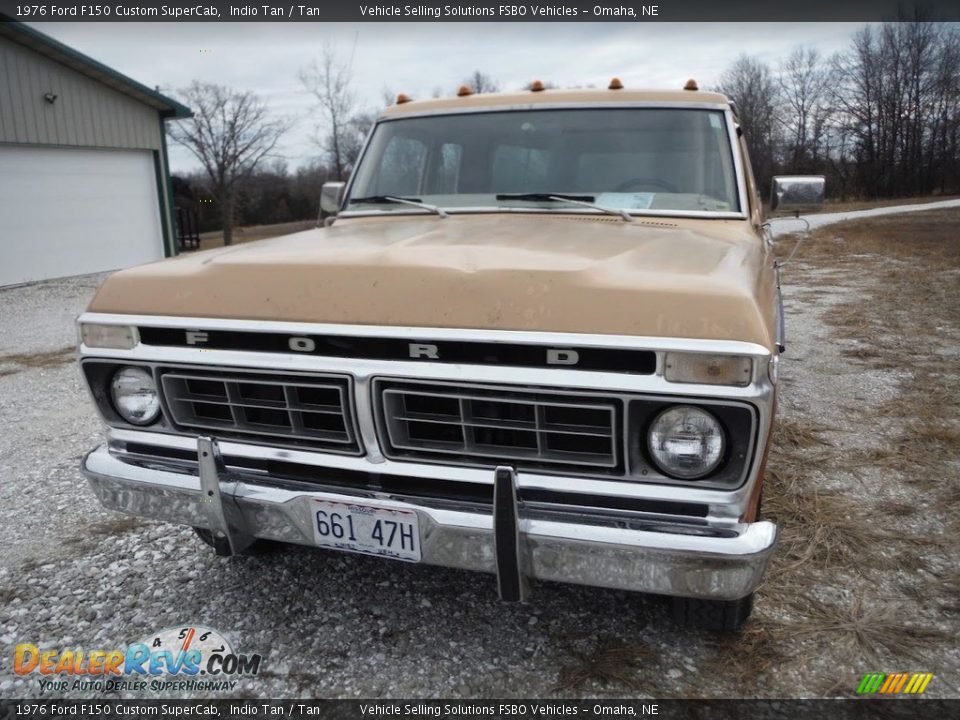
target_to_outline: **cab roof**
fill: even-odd
[[[401,103],[392,105],[382,111],[381,117],[391,117],[437,111],[450,111],[488,108],[527,107],[537,105],[562,104],[574,104],[593,105],[605,103],[653,103],[676,104],[680,103],[720,105],[727,106],[730,102],[725,95],[713,92],[678,90],[580,89],[548,89],[539,91],[526,91],[503,93],[473,93],[468,95],[422,100],[411,99]]]

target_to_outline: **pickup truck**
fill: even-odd
[[[323,227],[259,242],[184,255],[110,275],[79,320],[81,370],[106,429],[105,443],[85,456],[81,466],[102,505],[126,513],[189,526],[220,555],[234,555],[263,539],[491,573],[503,601],[524,601],[535,581],[558,581],[671,596],[676,621],[724,631],[741,628],[777,540],[778,527],[760,516],[761,492],[775,410],[778,362],[784,343],[777,271],[735,106],[725,96],[696,89],[651,92],[626,89],[616,78],[605,90],[545,90],[540,82],[519,93],[477,94],[464,86],[456,97],[419,101],[401,95],[375,122],[349,182],[325,184],[320,204],[330,215]],[[823,199],[823,178],[775,178],[772,204],[781,211],[808,209]]]

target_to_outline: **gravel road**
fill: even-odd
[[[29,642],[44,647],[116,649],[162,628],[194,624],[220,629],[236,648],[265,656],[260,676],[241,682],[232,695],[271,697],[471,697],[609,695],[737,697],[747,695],[777,697],[821,695],[825,686],[803,672],[772,673],[759,685],[742,670],[748,638],[732,641],[672,626],[663,600],[621,592],[541,583],[527,605],[500,605],[492,576],[296,548],[254,557],[219,559],[188,530],[102,511],[77,468],[81,454],[101,441],[101,429],[68,349],[75,341],[74,321],[103,277],[86,276],[0,291],[0,458],[0,694],[5,697],[82,697],[90,692],[42,693],[35,677],[17,678],[11,668],[15,644]],[[834,379],[823,373],[846,363],[828,344],[820,317],[844,290],[842,278],[833,295],[822,289],[804,296],[802,287],[787,288],[791,353],[785,356],[783,418],[820,417],[835,393],[862,394],[870,404],[896,393],[896,378],[856,378],[838,371]],[[825,647],[814,650],[848,673],[849,660]],[[762,597],[754,618],[760,624],[779,611],[765,610]],[[810,646],[797,641],[796,652],[810,652]],[[830,418],[850,427],[850,418]]]
[[[828,213],[824,213],[802,216],[802,220],[788,217],[772,219],[771,224],[773,233],[775,237],[804,230],[804,220],[811,230],[845,221],[935,210],[956,208],[960,207],[960,199],[882,207],[863,210]]]

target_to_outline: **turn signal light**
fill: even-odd
[[[81,343],[90,348],[130,349],[136,346],[139,341],[137,328],[132,326],[89,323],[81,323],[80,328]]]
[[[671,352],[666,354],[664,366],[664,376],[667,381],[679,383],[694,383],[716,385],[747,386],[751,382],[752,366],[751,358],[744,356]]]

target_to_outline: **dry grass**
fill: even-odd
[[[772,581],[782,581],[784,577],[798,571],[809,572],[841,567],[861,574],[871,569],[893,570],[904,560],[905,555],[915,556],[917,550],[936,546],[935,540],[915,537],[901,532],[895,534],[876,529],[878,524],[864,521],[864,501],[842,493],[822,490],[811,485],[794,464],[780,459],[769,473],[763,503],[764,516],[777,523],[781,531],[780,546],[769,576]],[[892,517],[898,506],[882,504],[868,510],[872,517]],[[899,548],[897,554],[887,550],[893,547]]]
[[[916,280],[923,265],[947,263],[940,268],[957,267],[957,240],[951,228],[960,218],[960,209],[951,208],[846,221],[821,228],[810,233],[796,254],[795,260],[837,258],[842,262],[819,266],[839,272],[847,272],[851,266],[863,267],[862,255],[874,253],[896,260],[904,261],[902,266],[887,267],[882,270],[884,280],[891,281],[908,275]],[[791,249],[798,236],[790,236],[783,239],[781,248]],[[918,292],[931,291],[926,283],[910,283],[918,285]]]
[[[933,597],[935,598],[941,612],[955,616],[960,616],[960,570],[955,569],[933,583],[933,587],[936,591]]]
[[[823,320],[828,324],[841,329],[853,337],[862,337],[870,334],[871,324],[866,314],[866,309],[857,303],[852,303],[830,308],[823,313]]]
[[[944,195],[942,196],[926,196],[892,199],[854,199],[843,201],[829,200],[824,204],[823,211],[827,213],[838,212],[843,212],[901,205],[929,203],[955,199],[959,196]]]
[[[872,598],[866,602],[859,596],[847,605],[825,603],[809,596],[797,598],[796,605],[803,613],[803,620],[791,624],[790,632],[800,640],[812,638],[829,645],[843,657],[852,658],[858,657],[877,666],[881,665],[886,658],[893,658],[900,662],[911,659],[919,661],[929,659],[930,642],[945,639],[945,632],[929,627],[923,627],[906,620],[914,615],[910,608],[891,604],[879,598]]]
[[[810,476],[811,464],[867,478],[866,468],[895,492],[914,487],[960,530],[960,482],[943,482],[955,477],[960,457],[960,416],[955,398],[960,397],[960,373],[934,349],[960,334],[960,293],[956,292],[960,261],[960,246],[954,229],[960,222],[960,211],[950,210],[864,220],[832,226],[813,232],[796,257],[805,264],[804,283],[844,286],[844,278],[867,274],[879,281],[824,311],[823,319],[838,337],[860,342],[839,352],[857,366],[897,373],[898,394],[864,416],[883,418],[889,435],[874,449],[834,451],[820,447],[830,454],[813,459],[811,452],[823,444],[815,426],[792,418],[775,435],[763,504],[764,514],[780,524],[783,540],[761,592],[765,603],[791,619],[767,632],[772,642],[810,642],[868,662],[929,657],[930,647],[949,638],[919,618],[922,608],[934,608],[937,615],[955,614],[960,606],[960,570],[955,569],[931,580],[930,571],[951,555],[948,544],[932,536],[916,537],[900,521],[926,511],[927,504],[889,498],[885,492],[827,491],[816,486]],[[876,584],[906,570],[907,574],[883,595],[846,602],[829,602],[809,596],[811,586],[843,588],[856,573]],[[825,678],[825,694],[847,686],[837,679]],[[888,593],[898,591],[902,601],[893,605]],[[853,407],[851,417],[863,412],[863,408]]]
[[[902,393],[884,402],[877,410],[877,414],[884,417],[888,417],[925,422],[933,422],[944,416],[945,402],[944,394],[949,393],[949,381],[939,377],[935,377],[929,372],[922,369],[915,369],[910,380],[910,394]]]
[[[55,350],[30,353],[12,353],[0,355],[0,377],[19,373],[26,369],[37,368],[53,368],[72,363],[75,359],[75,346],[65,346]]]
[[[833,444],[822,437],[821,433],[829,430],[829,428],[792,418],[786,418],[778,421],[774,431],[773,440],[774,446],[782,448],[802,449],[820,446],[828,446]]]
[[[140,518],[131,516],[120,516],[91,524],[83,534],[66,539],[63,544],[74,548],[80,552],[89,552],[98,548],[102,538],[109,537],[116,537],[134,532],[147,526],[147,522]]]
[[[947,479],[946,487],[941,487],[939,495],[944,502],[946,506],[953,508],[960,507],[960,479],[955,475]]]
[[[860,347],[856,348],[851,348],[843,350],[841,354],[845,357],[857,360],[863,360],[867,361],[872,360],[876,360],[882,357],[882,353],[876,349],[871,347]]]
[[[717,654],[716,665],[724,667],[725,671],[729,672],[732,663],[736,673],[746,684],[756,684],[764,673],[784,663],[788,659],[785,653],[784,642],[786,638],[785,625],[755,616],[741,633],[721,635],[712,638],[711,644]],[[767,600],[767,595],[761,592],[764,602]]]
[[[945,357],[932,353],[934,347],[960,332],[960,292],[956,292],[960,273],[960,244],[955,229],[960,223],[959,210],[940,210],[897,216],[888,216],[838,224],[813,232],[797,256],[816,267],[828,266],[856,273],[867,273],[879,278],[866,297],[854,297],[825,311],[824,320],[844,336],[861,339],[860,346],[842,351],[846,357],[865,363],[870,369],[908,371],[911,375],[901,382],[900,394],[877,408],[876,415],[900,421],[900,434],[887,440],[884,446],[855,458],[857,462],[901,473],[905,480],[926,488],[937,484],[949,498],[957,498],[956,483],[939,483],[940,476],[953,477],[949,463],[960,461],[960,426],[956,398],[960,396],[960,375]]]
[[[86,531],[91,536],[115,537],[115,536],[133,532],[144,527],[148,524],[142,518],[131,516],[120,516],[92,524]]]
[[[653,658],[649,648],[637,645],[602,645],[588,653],[572,652],[576,661],[561,668],[555,691],[569,694],[578,693],[593,684],[635,691],[639,689],[638,670]]]
[[[918,549],[935,546],[934,541],[900,532],[895,535],[879,529],[880,523],[864,522],[865,502],[863,496],[819,488],[810,477],[810,466],[824,466],[833,469],[854,471],[864,462],[862,457],[849,458],[843,451],[832,451],[818,458],[811,457],[811,450],[829,444],[819,434],[821,430],[799,420],[787,420],[775,431],[771,457],[764,488],[762,512],[765,517],[777,523],[781,531],[780,546],[769,574],[770,578],[781,585],[793,583],[792,574],[831,569],[846,569],[861,573],[874,569],[892,569],[898,561],[896,557],[879,552],[878,548],[899,547],[902,553],[915,554]],[[906,517],[913,508],[904,502],[883,502],[868,505],[870,517],[890,519]]]

